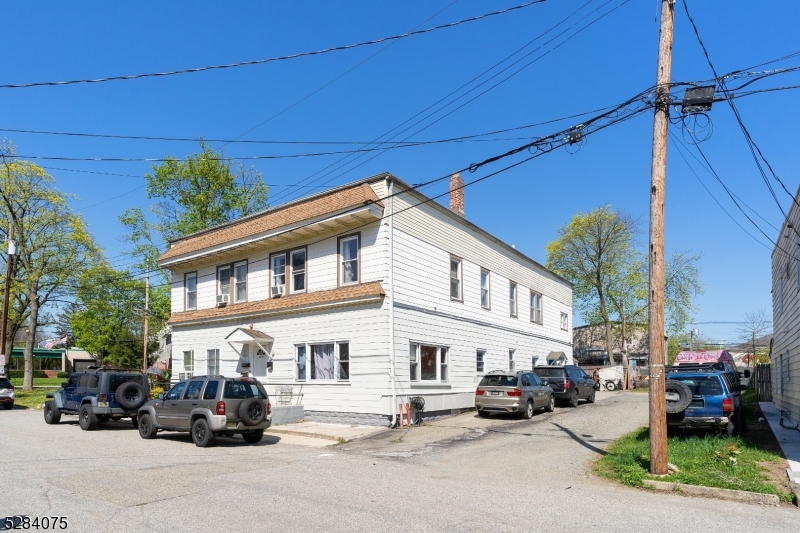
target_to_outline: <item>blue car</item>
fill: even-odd
[[[692,370],[682,366],[667,368],[666,383],[666,407],[668,429],[699,429],[724,431],[727,435],[734,436],[740,435],[745,428],[745,420],[741,392],[743,387],[731,377],[729,372],[719,370],[710,365],[692,365]]]

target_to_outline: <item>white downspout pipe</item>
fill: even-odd
[[[392,414],[391,425],[395,424],[397,420],[397,396],[395,366],[395,333],[394,310],[394,279],[393,244],[394,184],[392,179],[389,179],[388,187],[389,199],[389,303],[389,322],[390,350],[390,375],[392,398],[391,412]]]

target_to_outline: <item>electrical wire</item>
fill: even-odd
[[[161,77],[202,72],[206,71],[233,68],[244,66],[264,64],[274,62],[318,55],[373,45],[428,33],[443,29],[451,28],[472,22],[520,10],[538,4],[546,2],[548,0],[534,0],[529,2],[504,9],[420,30],[416,30],[397,35],[384,37],[368,41],[332,47],[314,51],[301,52],[293,54],[254,60],[168,71],[114,76],[90,79],[80,79],[0,85],[0,89],[7,89],[49,86],[62,86],[75,84],[94,83],[139,79],[153,77]]]

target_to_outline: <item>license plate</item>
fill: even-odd
[[[692,400],[689,407],[699,408],[703,408],[704,406],[704,400]]]
[[[237,427],[237,423],[233,422],[228,422],[226,425],[227,428],[230,429],[234,429]]]
[[[107,407],[109,406],[108,402],[98,402],[98,407],[108,408]]]
[[[493,391],[492,390],[491,395],[498,396],[496,395],[501,395],[502,393],[502,391]]]

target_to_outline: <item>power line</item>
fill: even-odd
[[[352,44],[331,47],[323,49],[261,59],[224,64],[152,73],[145,73],[89,79],[77,79],[62,81],[55,81],[0,85],[0,89],[24,88],[46,86],[59,86],[88,83],[99,83],[113,81],[129,80],[153,77],[162,77],[183,74],[187,74],[214,70],[234,68],[243,66],[264,64],[274,62],[324,54],[378,44],[449,28],[523,9],[539,3],[543,3],[548,0],[534,0],[527,3],[461,20],[420,30],[416,30],[397,35],[384,37]]]

